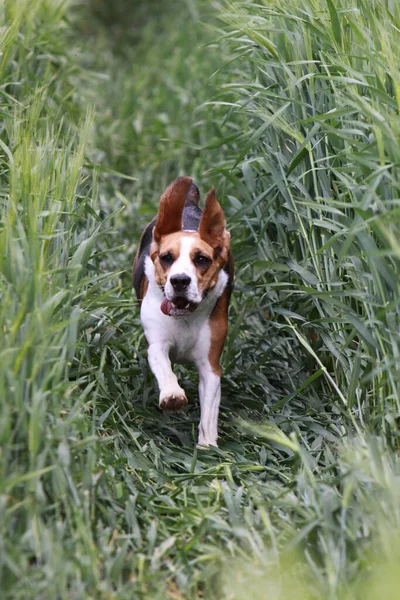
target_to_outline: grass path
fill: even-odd
[[[59,0],[6,0],[1,10],[1,149],[0,307],[3,338],[0,353],[0,587],[4,598],[207,599],[282,598],[359,598],[395,597],[400,517],[397,458],[399,369],[398,242],[399,109],[398,8],[391,4],[354,0],[293,2],[289,10],[276,0],[255,5],[233,1],[211,8],[207,1],[132,3],[80,2],[67,6]],[[198,416],[196,376],[184,369],[178,371],[192,403],[183,416],[164,416],[157,411],[157,393],[146,363],[138,312],[130,290],[130,266],[142,225],[152,216],[162,190],[178,174],[192,174],[203,190],[215,184],[231,226],[238,277],[231,313],[231,331],[225,354],[220,450],[203,452],[194,449]]]

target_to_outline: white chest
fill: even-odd
[[[190,316],[176,318],[168,316],[162,313],[160,307],[164,297],[163,293],[155,282],[154,273],[154,266],[149,258],[146,267],[146,274],[149,280],[148,290],[142,302],[141,311],[141,320],[149,346],[155,344],[164,346],[168,351],[173,361],[180,362],[193,361],[197,363],[208,356],[210,348],[210,335],[209,318],[216,301],[226,285],[226,274],[222,272],[221,285],[216,287]]]
[[[210,347],[210,331],[208,319],[212,306],[206,311],[201,310],[198,315],[194,313],[186,318],[176,318],[164,315],[160,310],[163,294],[154,294],[149,289],[142,303],[141,312],[141,319],[149,345],[154,344],[160,344],[168,348],[171,357],[175,362],[197,361],[203,356],[207,357]]]

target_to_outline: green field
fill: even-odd
[[[400,481],[399,448],[400,386],[400,4],[395,0],[277,0],[242,1],[174,0],[3,0],[0,4],[0,204],[0,595],[2,600],[179,600],[396,599],[399,587]],[[213,184],[228,220],[236,266],[236,286],[230,311],[230,332],[223,358],[223,395],[220,419],[220,449],[195,450],[199,413],[195,370],[176,368],[190,399],[184,414],[169,416],[158,411],[158,389],[146,363],[146,348],[131,284],[131,266],[142,228],[155,213],[162,190],[178,175],[191,175],[204,193]]]

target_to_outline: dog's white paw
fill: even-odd
[[[178,386],[175,388],[166,390],[162,390],[160,394],[159,405],[162,410],[170,412],[175,412],[179,411],[185,407],[188,403],[188,401],[184,390]]]
[[[207,449],[211,446],[218,447],[217,439],[215,438],[209,438],[211,439],[204,438],[200,438],[200,436],[197,444],[197,448],[200,449],[206,450]]]

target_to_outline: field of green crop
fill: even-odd
[[[399,590],[400,480],[399,449],[400,388],[400,4],[394,0],[218,0],[3,0],[0,4],[0,587],[2,600],[182,600],[395,599]],[[146,363],[146,350],[129,273],[142,228],[155,213],[161,192],[177,175],[192,175],[203,193],[213,184],[228,219],[236,265],[236,286],[230,311],[230,333],[223,357],[223,397],[220,418],[220,448],[203,451],[195,449],[199,413],[195,370],[176,367],[191,402],[183,415],[159,413],[157,387]]]

